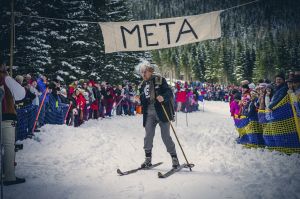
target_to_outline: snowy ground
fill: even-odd
[[[174,126],[189,160],[196,165],[191,173],[187,169],[166,179],[158,179],[157,171],[167,171],[171,166],[171,159],[167,153],[160,136],[159,125],[154,142],[153,162],[163,161],[165,163],[154,170],[140,172],[127,176],[118,176],[116,172],[117,168],[124,170],[139,166],[144,159],[143,144],[144,130],[142,126],[142,119],[141,115],[134,117],[121,117],[87,122],[82,126],[78,128],[64,126],[46,125],[38,136],[42,141],[28,140],[23,141],[25,149],[17,153],[17,159],[18,165],[16,170],[17,176],[26,177],[27,183],[4,188],[4,198],[11,199],[98,199],[103,198],[112,199],[116,198],[120,199],[149,198],[178,199],[234,198],[238,199],[247,198],[251,199],[268,198],[300,198],[300,155],[287,156],[274,152],[265,151],[261,149],[246,149],[235,143],[236,133],[233,123],[228,114],[228,104],[220,102],[206,102],[205,112],[188,113],[188,128],[186,124],[186,115],[182,113],[178,114],[178,124]],[[181,162],[185,161],[177,144],[177,149]]]

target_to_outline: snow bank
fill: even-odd
[[[6,199],[60,199],[64,198],[71,199],[92,199],[107,198],[111,199],[138,198],[181,198],[185,199],[194,198],[250,198],[300,198],[300,155],[294,155],[289,156],[276,152],[272,152],[260,149],[246,149],[235,143],[237,133],[229,116],[228,104],[220,102],[206,102],[205,112],[188,113],[188,128],[186,124],[186,115],[182,113],[177,114],[177,124],[173,123],[189,161],[196,165],[191,172],[184,170],[166,179],[157,179],[157,171],[166,172],[171,166],[171,160],[161,140],[159,128],[157,129],[154,141],[153,162],[163,161],[165,163],[151,171],[143,171],[127,176],[118,176],[116,172],[117,167],[126,170],[139,166],[144,159],[143,144],[144,130],[142,126],[142,119],[141,115],[134,117],[126,116],[109,119],[89,121],[79,128],[51,125],[46,125],[38,135],[40,142],[28,139],[24,141],[24,150],[17,153],[17,176],[26,177],[27,183],[4,188]],[[182,153],[177,145],[177,151],[181,162],[185,162]]]

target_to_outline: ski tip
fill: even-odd
[[[163,174],[160,172],[158,172],[158,177],[160,178],[164,178]]]
[[[119,169],[117,169],[117,173],[120,175],[123,175],[122,171]]]

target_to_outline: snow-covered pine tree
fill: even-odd
[[[50,51],[51,47],[47,41],[47,30],[44,26],[44,20],[40,19],[33,18],[27,17],[16,17],[15,20],[15,38],[15,46],[14,65],[18,66],[18,74],[29,73],[44,73],[45,66],[49,66],[51,63]],[[42,6],[42,1],[37,1],[29,0],[27,1],[16,1],[15,6],[16,11],[20,12],[23,14],[27,14],[36,16],[40,16],[43,11]]]
[[[114,83],[122,83],[123,80],[128,80],[128,81],[137,83],[139,81],[139,77],[137,75],[133,75],[135,66],[143,59],[150,59],[150,53],[138,52],[117,52],[115,53],[105,54],[105,60],[104,65],[97,70],[101,73],[101,77],[105,80]],[[126,0],[105,0],[105,20],[114,22],[119,21],[128,21],[132,20],[131,10],[129,10],[129,6]]]
[[[236,53],[237,59],[235,60],[234,73],[236,81],[238,82],[242,81],[245,77],[245,65],[246,59],[245,52],[245,48],[241,42],[238,42],[237,47],[237,51]]]
[[[0,38],[0,62],[5,62],[8,66],[9,64],[9,53],[10,39],[9,41],[10,35],[10,15],[7,13],[10,12],[10,1],[6,0],[2,0],[0,3],[1,7],[0,12],[1,17],[0,18],[0,33],[1,31]]]

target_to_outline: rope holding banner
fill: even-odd
[[[226,11],[237,8],[247,5],[255,3],[260,1],[261,0],[256,0],[254,1],[253,1],[239,5],[224,9],[221,11]]]
[[[19,12],[15,12],[15,16],[18,17],[26,17],[42,19],[49,20],[66,21],[70,22],[83,23],[93,24],[97,24],[100,22],[89,21],[79,20],[67,19],[59,18],[45,17],[30,15],[26,15]],[[254,1],[253,1],[246,3],[235,6],[228,8],[222,10],[222,11],[226,11],[237,8],[247,5],[255,3],[260,1],[261,0],[256,0]]]

